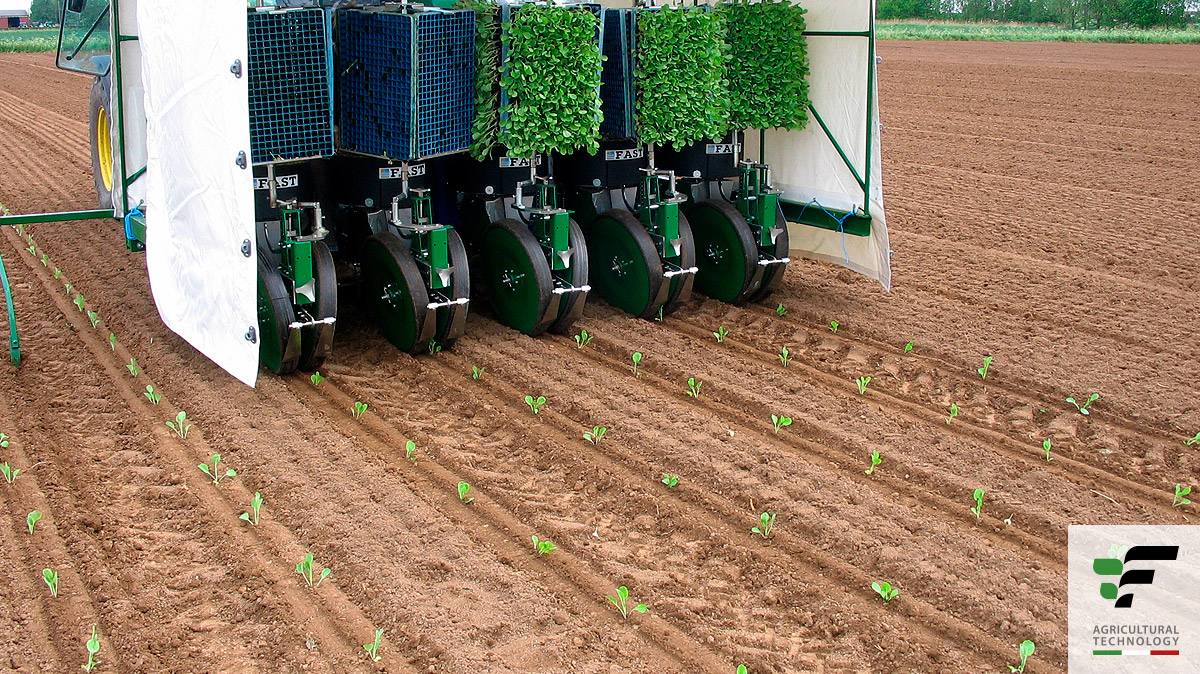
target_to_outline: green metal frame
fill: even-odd
[[[668,242],[680,240],[679,214],[680,202],[662,197],[664,177],[660,174],[652,172],[642,176],[642,182],[637,193],[636,206],[637,214],[641,223],[653,239],[658,253],[663,260],[674,260],[680,256],[672,248],[668,249]],[[671,186],[675,185],[672,178]]]
[[[399,234],[410,242],[410,248],[414,259],[422,269],[428,289],[432,291],[443,290],[449,286],[448,274],[441,273],[450,270],[448,236],[451,226],[436,226],[433,220],[432,200],[426,189],[412,189],[412,223],[421,227],[412,231],[400,226]]]
[[[20,346],[12,295],[10,284],[3,261],[2,256],[0,256],[0,282],[2,282],[3,289],[7,310],[9,326],[9,334],[10,357],[11,363],[15,366],[19,366],[21,362]]]
[[[569,234],[570,226],[570,215],[574,212],[559,207],[556,186],[543,177],[534,175],[532,179],[535,189],[533,208],[529,211],[532,232],[547,255],[552,275],[566,281],[563,274],[568,268],[568,263],[563,256],[570,248]]]

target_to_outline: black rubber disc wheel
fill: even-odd
[[[549,315],[553,285],[550,266],[539,243],[527,226],[516,220],[505,218],[489,225],[484,234],[482,242],[482,256],[484,263],[485,283],[491,304],[502,323],[520,332],[530,335],[537,335],[546,331],[556,316]]]
[[[95,77],[91,87],[89,106],[89,130],[92,170],[99,208],[108,209],[113,207],[112,193],[115,182],[115,165],[113,148],[111,138],[111,125],[116,122],[110,115],[110,79],[106,77]]]
[[[757,302],[767,298],[778,285],[785,273],[786,264],[773,264],[766,266],[760,288],[747,299],[752,302]],[[790,243],[787,222],[780,211],[776,213],[776,226],[782,230],[776,237],[773,255],[777,260],[788,256]]]
[[[336,318],[338,306],[338,289],[335,264],[332,255],[326,243],[318,240],[312,247],[313,269],[316,291],[316,302],[309,307],[313,319]],[[298,368],[304,371],[312,371],[320,368],[331,354],[336,324],[332,323],[306,327],[301,330],[301,352],[298,364]]]
[[[289,344],[290,326],[295,320],[291,296],[280,274],[270,265],[260,257],[257,263],[257,297],[259,332],[259,357],[261,365],[278,374],[288,374],[296,369],[300,351],[297,345]]]
[[[758,250],[751,229],[745,219],[732,204],[720,199],[712,199],[699,202],[688,216],[695,239],[698,271],[694,287],[700,292],[715,299],[732,304],[742,304],[758,287]]]
[[[663,308],[663,315],[669,315],[675,311],[690,298],[695,279],[695,274],[682,274],[670,278],[671,288],[668,301]],[[684,214],[679,212],[680,255],[676,264],[685,269],[696,265],[696,250],[695,241],[690,222]]]
[[[587,230],[587,244],[591,258],[596,264],[591,270],[592,284],[609,304],[641,318],[654,318],[665,301],[659,298],[664,281],[662,264],[651,237],[635,215],[622,209],[611,209],[595,217]]]
[[[457,231],[450,229],[447,239],[450,265],[454,268],[449,288],[443,290],[451,299],[470,298],[470,276],[466,249]],[[436,315],[437,325],[434,338],[437,345],[449,349],[463,333],[470,304],[457,304],[437,309]]]
[[[574,288],[589,284],[589,263],[588,252],[582,227],[572,218],[569,224],[569,245],[572,250],[567,278]],[[572,292],[563,295],[559,307],[558,316],[550,326],[549,331],[559,334],[566,334],[571,331],[575,322],[582,314],[588,293]]]
[[[401,351],[416,353],[425,350],[434,333],[432,321],[426,321],[429,298],[417,264],[399,236],[390,232],[381,232],[368,237],[362,247],[360,258],[366,302],[385,338]]]

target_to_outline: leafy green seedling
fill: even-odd
[[[413,440],[408,440],[405,445],[406,457],[409,461],[416,462],[417,458],[414,456],[416,448],[416,444]]]
[[[460,501],[466,504],[472,503],[475,499],[472,497],[467,497],[472,487],[468,482],[460,481],[457,486],[457,490]]]
[[[0,448],[6,448],[10,445],[8,438],[10,437],[6,434],[0,431]]]
[[[656,322],[662,322],[664,315],[664,310],[661,305],[658,310],[657,315],[655,319]]]
[[[369,408],[369,404],[358,401],[357,400],[353,405],[351,410],[353,418],[359,421]]]
[[[699,395],[703,382],[693,378],[688,378],[688,389],[687,393],[690,397],[697,398]]]
[[[779,303],[776,309],[777,315],[781,317],[787,314],[787,310],[783,304]]]
[[[784,416],[772,414],[771,418],[775,433],[778,433],[781,428],[792,425],[792,418]]]
[[[890,602],[898,596],[898,590],[892,587],[890,583],[886,581],[882,581],[878,582],[873,582],[870,587],[886,602]]]
[[[977,517],[977,521],[980,520],[982,511],[985,492],[983,488],[976,488],[973,493],[973,498],[976,504],[969,509]]]
[[[8,462],[0,463],[0,473],[2,473],[7,483],[11,485],[22,470],[12,468]]]
[[[87,315],[93,329],[97,327],[99,320],[98,313],[91,310],[87,310]]]
[[[540,409],[546,402],[546,398],[543,396],[539,396],[535,399],[533,395],[528,395],[523,399],[526,403],[535,414],[540,414]]]
[[[381,645],[384,629],[381,628],[376,630],[374,640],[372,643],[362,645],[364,649],[367,652],[372,662],[380,662],[382,658],[377,654]]]
[[[59,268],[55,268],[53,274],[54,279],[59,279],[61,276],[61,271]]]
[[[738,664],[735,674],[748,674],[748,670],[745,664]]]
[[[872,475],[876,467],[881,464],[882,461],[880,453],[878,450],[872,451],[871,460],[871,464],[869,468],[864,470],[864,473],[868,475]]]
[[[69,295],[71,294],[73,290],[73,285],[69,282],[64,284],[65,292]]]
[[[1010,673],[1024,673],[1028,658],[1034,654],[1035,650],[1035,645],[1033,641],[1029,640],[1024,640],[1019,647],[1019,652],[1020,662],[1019,666],[1015,666],[1009,665]]]
[[[831,320],[829,323],[829,327],[832,333],[836,334],[839,326],[839,322],[835,320]]]
[[[607,431],[607,427],[594,426],[591,432],[583,432],[583,438],[594,445],[599,445]]]
[[[187,420],[187,413],[181,409],[177,414],[174,421],[169,421],[165,423],[183,439],[185,440],[192,425]]]
[[[115,334],[110,332],[108,337],[108,341],[110,345],[110,349],[115,352],[116,337]]]
[[[1175,486],[1175,491],[1172,506],[1176,507],[1189,504],[1192,502],[1184,497],[1190,494],[1192,490],[1191,486],[1185,487],[1177,483]]]
[[[1048,462],[1053,460],[1051,456],[1052,440],[1048,438],[1043,440],[1042,446],[1044,453],[1044,459]]]
[[[903,351],[906,354],[912,351],[914,347],[914,341],[910,341],[906,343],[906,344]]]
[[[73,302],[77,307],[78,311],[83,312],[86,301],[82,294],[76,294]]]
[[[1089,406],[1100,397],[1100,393],[1094,393],[1089,396],[1089,398],[1081,405],[1072,397],[1065,398],[1066,402],[1073,404],[1082,415],[1090,415]]]
[[[472,379],[477,380],[481,379],[485,372],[485,367],[476,366],[472,366]]]
[[[639,604],[630,608],[627,602],[629,594],[627,586],[620,586],[616,589],[617,597],[605,596],[620,612],[624,619],[628,618],[630,611],[641,613],[645,613],[649,610],[647,604]]]
[[[34,532],[36,524],[42,519],[43,514],[37,510],[33,510],[27,516],[27,526],[31,536]]]
[[[326,378],[318,371],[314,371],[309,378],[313,386],[319,386]]]
[[[1188,446],[1193,446],[1200,442],[1200,432],[1197,432],[1193,438],[1184,441],[1184,444]]]
[[[959,409],[956,403],[952,402],[950,406],[949,415],[946,421],[947,424],[950,424],[953,419],[959,415]]]
[[[643,358],[643,354],[640,352],[633,352],[631,355],[631,359],[633,364],[631,369],[635,376],[640,376],[639,367],[640,363]]]
[[[47,254],[43,253],[41,256],[40,260],[44,267],[48,267],[49,263],[49,259]]]
[[[153,385],[147,385],[144,395],[151,403],[156,405],[161,402],[162,395],[156,392]]]
[[[101,647],[100,640],[99,640],[96,626],[93,625],[90,639],[85,644],[88,654],[88,661],[82,667],[89,674],[102,662],[96,659]]]
[[[214,453],[211,458],[211,467],[206,464],[199,464],[199,469],[211,478],[214,484],[219,484],[220,480],[228,477],[232,477],[237,475],[236,471],[232,469],[227,469],[222,474],[219,470],[219,464],[221,461],[221,455],[218,453]]]
[[[860,395],[865,394],[868,385],[872,379],[870,376],[866,376],[862,377],[859,377],[855,379]]]
[[[250,503],[251,513],[244,513],[240,515],[240,519],[248,522],[255,526],[258,526],[260,511],[263,503],[263,499],[260,492],[256,492]]]
[[[51,568],[43,568],[42,575],[44,581],[50,590],[53,597],[57,598],[59,595],[59,574]]]
[[[729,331],[723,326],[719,326],[717,330],[712,333],[716,339],[717,343],[722,343],[727,335],[728,337]]]
[[[323,580],[333,572],[329,567],[322,570],[314,586],[313,573],[314,554],[308,553],[301,562],[296,565],[296,572],[300,574],[310,587],[318,587]]]
[[[577,345],[577,349],[582,349],[592,341],[593,335],[589,334],[585,329],[581,329],[580,333],[574,336],[574,340]]]
[[[783,366],[786,368],[792,359],[790,352],[785,345],[778,356]]]
[[[437,344],[435,340],[431,340],[428,346],[428,350],[431,355],[435,355],[442,351],[442,346]]]
[[[987,374],[990,366],[993,360],[993,356],[988,355],[983,360],[983,365],[981,368],[977,368],[977,372],[981,375],[981,379],[986,379]]]
[[[36,250],[35,246],[31,244],[31,245],[27,246],[26,250],[31,254],[36,254]]]
[[[776,514],[764,512],[760,516],[760,522],[758,526],[752,528],[752,533],[758,534],[763,538],[769,537],[773,529],[776,517]]]
[[[679,475],[663,472],[661,473],[662,479],[659,481],[670,488],[676,487],[679,482]]]
[[[128,371],[135,377],[141,374],[141,370],[137,363],[136,359],[131,357],[130,362],[125,365]]]
[[[552,541],[540,539],[537,535],[532,535],[532,541],[536,554],[541,555],[549,554],[558,548]]]

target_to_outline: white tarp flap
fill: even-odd
[[[154,301],[165,324],[233,376],[253,387],[258,370],[258,344],[245,338],[252,327],[257,333],[257,286],[252,182],[249,164],[250,142],[247,80],[230,72],[235,60],[247,64],[247,24],[245,3],[238,0],[203,2],[173,2],[166,0],[139,0],[137,13],[142,61],[142,83],[145,89],[147,169],[146,176],[147,264]],[[239,153],[245,153],[245,169],[237,164]],[[249,256],[242,254],[243,241],[249,241]]]
[[[865,237],[794,223],[789,225],[791,255],[839,264],[877,280],[889,291],[891,283],[890,254],[883,204],[879,133],[873,134],[868,158],[866,132],[869,112],[874,130],[879,128],[878,105],[867,111],[868,67],[873,70],[871,42],[864,36],[808,36],[810,99],[860,177],[869,180],[871,236]],[[769,130],[766,135],[765,161],[773,167],[773,185],[784,192],[780,198],[791,203],[858,213],[865,207],[863,190],[828,136],[813,117],[804,131]],[[874,10],[873,0],[799,0],[807,10],[806,21],[808,31],[845,32],[868,32]],[[758,157],[758,133],[747,133],[747,156]]]
[[[116,34],[118,27],[123,35],[137,35],[137,0],[124,0],[118,6],[119,12],[118,21],[110,21],[112,44],[119,44],[121,52],[121,70],[120,77],[123,94],[120,99],[124,122],[124,158],[127,168],[121,166],[122,152],[114,152],[114,176],[131,176],[146,164],[144,89],[142,82],[141,43],[137,40],[119,41]],[[122,204],[120,181],[114,181],[112,201],[117,217],[123,216],[146,199],[146,178],[144,174],[129,184],[127,202]],[[110,109],[115,112],[111,119],[112,148],[122,148],[122,140],[118,135],[120,131],[115,114],[118,104],[118,97],[113,93],[110,98]]]

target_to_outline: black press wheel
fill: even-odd
[[[589,284],[589,263],[587,247],[582,229],[572,218],[569,224],[569,246],[572,252],[567,276],[567,280],[575,287]],[[568,334],[572,329],[575,322],[581,317],[588,293],[572,292],[563,295],[559,307],[558,316],[550,326],[549,331],[559,334]]]
[[[688,216],[695,239],[698,271],[694,287],[700,292],[715,299],[732,304],[742,304],[762,284],[758,266],[758,250],[750,226],[733,205],[719,198],[699,202]]]
[[[290,339],[291,332],[289,327],[295,320],[291,296],[280,274],[260,257],[257,264],[257,298],[260,350],[259,354],[260,364],[279,374],[288,374],[296,369],[300,348]]]
[[[591,269],[592,284],[609,304],[641,318],[654,318],[668,297],[661,292],[664,282],[663,267],[651,237],[636,216],[626,210],[612,209],[595,217],[587,230],[587,244],[591,258],[595,264]]]
[[[417,353],[426,349],[429,341],[435,335],[433,321],[427,321],[429,297],[417,264],[399,236],[390,232],[381,232],[368,237],[362,247],[360,258],[365,300],[385,338],[402,352]]]
[[[765,267],[763,279],[761,287],[749,297],[749,301],[756,302],[766,299],[779,284],[785,272],[787,264],[773,264]],[[776,238],[773,254],[777,260],[788,256],[790,243],[787,222],[781,212],[777,212],[776,219],[776,226],[782,229]]]
[[[112,194],[115,183],[115,165],[111,134],[111,125],[116,122],[110,116],[110,79],[106,77],[95,77],[92,84],[89,104],[90,112],[89,135],[90,141],[92,170],[99,208],[108,209],[113,207]]]
[[[443,290],[451,299],[470,298],[470,277],[466,249],[457,231],[450,229],[447,239],[450,265],[453,269],[449,288]],[[455,304],[437,309],[435,339],[436,345],[449,349],[463,333],[470,304]]]
[[[669,298],[663,309],[664,316],[673,313],[690,298],[696,275],[688,273],[675,276],[670,279],[671,288]],[[696,265],[696,250],[695,241],[690,222],[681,211],[679,215],[680,253],[677,263],[682,269],[687,269]]]
[[[520,332],[530,335],[537,335],[546,331],[557,315],[550,315],[553,281],[549,264],[539,243],[527,226],[516,220],[505,218],[489,225],[483,234],[482,251],[486,286],[491,304],[502,323]]]
[[[312,251],[313,270],[316,294],[316,302],[309,308],[313,319],[337,318],[338,305],[338,289],[335,265],[330,249],[324,241],[313,242]],[[303,328],[301,332],[301,352],[298,364],[299,370],[312,371],[320,368],[331,353],[336,323],[326,323]]]

